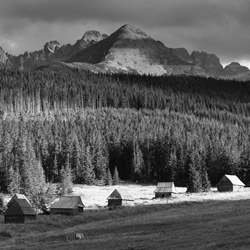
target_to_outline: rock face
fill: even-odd
[[[219,58],[215,55],[213,54],[209,54],[205,52],[203,52],[193,51],[191,55],[192,61],[194,64],[204,69],[205,71],[213,76],[218,76],[222,73],[223,69],[223,67],[220,63],[220,62]]]
[[[54,54],[55,52],[55,50],[59,49],[61,46],[59,42],[57,41],[49,41],[51,42],[47,42],[44,46],[44,49],[45,53],[50,54],[48,53]]]
[[[94,41],[94,42],[98,42],[104,39],[103,35],[100,35],[102,34],[98,31],[93,30],[89,31],[85,32],[85,33],[82,38],[81,40],[86,42],[87,44]]]
[[[193,63],[193,60],[190,55],[188,51],[184,48],[174,48],[173,51],[173,53],[183,60],[190,63]]]
[[[247,67],[241,65],[237,62],[232,62],[232,63],[226,66],[223,71],[223,75],[228,76],[240,75],[241,74],[249,73],[250,71]]]
[[[0,64],[6,64],[8,59],[8,58],[4,50],[0,47]]]

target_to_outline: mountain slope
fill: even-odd
[[[31,69],[39,67],[44,65],[48,65],[66,60],[73,55],[74,55],[81,51],[87,47],[107,37],[106,35],[102,35],[97,31],[92,30],[84,33],[83,37],[76,41],[74,45],[67,44],[62,46],[58,41],[53,41],[47,42],[44,46],[44,48],[38,51],[30,52],[26,52],[18,56],[13,56],[9,55],[10,65],[15,68],[23,70],[27,68]]]
[[[192,66],[177,55],[170,49],[164,46],[161,42],[157,42],[142,31],[129,25],[124,25],[119,29],[104,40],[97,43],[89,47],[72,57],[66,61],[71,63],[80,62],[95,64],[101,68],[122,70],[127,72],[133,71],[142,74],[153,74],[157,75],[166,74],[171,74],[176,70],[176,66],[186,68]]]

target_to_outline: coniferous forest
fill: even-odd
[[[191,76],[145,76],[118,74],[114,75],[95,74],[87,72],[39,70],[22,72],[2,69],[0,75],[0,182],[1,192],[21,192],[31,196],[39,193],[46,183],[56,183],[62,181],[85,184],[94,184],[100,182],[109,184],[120,179],[141,182],[174,181],[177,186],[187,186],[189,192],[205,191],[212,185],[216,184],[224,174],[237,174],[246,184],[250,184],[250,82],[241,82]]]

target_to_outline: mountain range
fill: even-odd
[[[219,59],[216,55],[203,52],[193,51],[190,55],[186,48],[168,48],[160,41],[155,40],[138,28],[126,24],[121,27],[110,35],[102,34],[98,31],[93,30],[85,32],[82,38],[78,40],[73,44],[62,45],[57,41],[53,41],[47,42],[41,50],[32,52],[26,52],[17,56],[6,53],[0,46],[0,67],[14,68],[19,70],[30,69],[34,69],[44,67],[59,67],[76,68],[80,70],[89,70],[94,72],[111,73],[120,73],[118,72],[141,74],[164,75],[177,75],[181,74],[190,75],[197,75],[209,77],[223,78],[245,80],[250,78],[250,70],[236,62],[233,62],[224,68],[221,64]]]

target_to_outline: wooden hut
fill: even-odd
[[[172,196],[172,193],[176,193],[175,188],[174,182],[159,182],[155,191],[154,190],[155,196],[155,198],[168,198]]]
[[[242,191],[244,189],[245,185],[236,175],[224,175],[217,185],[217,188],[219,192],[237,191]]]
[[[50,208],[50,213],[53,214],[75,215],[77,215],[83,213],[84,205],[80,196],[62,196],[64,197],[60,197],[59,200],[52,204]]]
[[[28,221],[35,220],[36,220],[36,212],[35,212],[27,198],[24,195],[20,194],[15,194],[12,199],[11,199],[7,205],[7,209],[4,214],[4,222],[7,223],[24,223]]]
[[[134,200],[132,196],[124,190],[119,190],[115,189],[108,197],[108,205],[109,207],[124,206],[133,206],[134,204]]]

